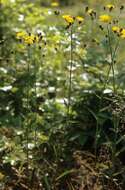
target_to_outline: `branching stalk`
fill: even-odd
[[[100,109],[102,104],[103,97],[103,93],[106,88],[107,84],[108,83],[111,70],[112,68],[113,76],[113,85],[114,93],[116,92],[115,81],[114,65],[114,62],[115,58],[119,45],[119,37],[118,39],[115,47],[113,51],[113,49],[111,43],[110,32],[108,27],[107,26],[108,34],[108,39],[110,51],[111,59],[111,63],[109,68],[108,71],[105,82],[104,81],[104,86],[102,92],[102,94],[100,100],[99,107],[99,111],[98,115],[100,113]],[[97,118],[96,131],[95,146],[95,155],[97,159],[97,149],[98,139],[100,134],[99,125],[98,119]]]

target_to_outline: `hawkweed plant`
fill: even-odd
[[[66,29],[68,29],[70,34],[70,58],[69,73],[68,82],[69,80],[68,85],[68,96],[67,111],[67,126],[71,125],[70,124],[71,117],[70,119],[71,111],[71,103],[72,89],[72,85],[73,69],[73,52],[74,54],[73,49],[73,36],[75,21],[77,21],[80,26],[81,22],[82,24],[84,20],[84,18],[80,16],[73,17],[75,16],[67,15],[63,15],[63,17],[68,24],[67,23]]]
[[[73,59],[73,26],[75,18],[70,15],[63,15],[63,17],[68,24],[67,23],[66,29],[70,30],[70,58],[69,73],[69,77],[68,82],[69,80],[68,87],[68,96],[67,111],[67,125],[69,128],[70,122],[70,116],[71,106],[71,102],[72,86],[72,75]]]
[[[25,148],[26,146],[26,158],[27,166],[26,171],[28,179],[28,186],[29,184],[29,166],[30,162],[29,153],[29,143],[30,137],[29,139],[30,131],[30,122],[31,124],[30,115],[31,112],[30,107],[30,86],[31,88],[30,81],[30,72],[31,60],[32,50],[31,52],[33,44],[36,44],[34,43],[38,42],[38,37],[30,33],[28,34],[25,32],[18,32],[17,35],[16,34],[18,40],[25,45],[26,45],[27,55],[27,66],[26,70],[27,74],[26,91],[26,112],[27,110],[26,126],[25,131],[26,143]],[[36,97],[36,68],[36,64],[35,67],[35,99]],[[36,131],[35,133],[35,145],[36,143]]]
[[[107,14],[101,15],[100,14],[99,21],[101,22],[106,25],[104,26],[100,25],[102,30],[106,29],[106,34],[107,44],[110,56],[110,62],[106,77],[104,81],[104,83],[101,96],[100,99],[99,106],[99,110],[97,114],[96,120],[97,124],[96,125],[95,144],[95,153],[97,159],[97,149],[98,141],[100,137],[100,134],[101,130],[99,126],[99,120],[100,114],[102,111],[101,106],[102,108],[102,104],[104,93],[104,92],[106,89],[108,83],[109,83],[110,74],[112,71],[112,87],[114,95],[114,97],[117,93],[116,79],[115,72],[116,58],[120,44],[120,40],[121,38],[125,38],[125,30],[122,28],[118,26],[119,19],[121,12],[123,8],[120,7],[120,13],[117,20],[113,20],[111,16]],[[114,160],[116,149],[116,144],[117,134],[119,122],[118,118],[116,119],[117,118],[113,116],[113,123],[115,135],[115,138],[114,143],[112,148],[113,152],[112,150],[113,161]],[[115,6],[111,4],[105,6],[105,10],[107,8],[109,11],[110,13],[115,7]],[[112,42],[115,41],[115,44]],[[116,24],[117,22],[117,25],[113,25]]]
[[[73,60],[73,35],[72,37],[73,33],[73,26],[71,26],[70,29],[70,61],[69,74],[69,78],[68,93],[68,103],[67,110],[68,124],[70,124],[70,117],[71,103],[72,88],[72,74]]]
[[[111,27],[112,21],[112,16],[111,16],[108,14],[104,14],[99,16],[99,22],[101,22],[101,25],[99,25],[101,30],[106,30],[106,35],[105,35],[107,43],[107,47],[109,51],[110,57],[110,63],[109,68],[107,72],[106,79],[105,79],[102,91],[101,98],[100,96],[99,109],[97,115],[98,116],[95,116],[96,121],[96,125],[95,140],[95,157],[97,161],[97,149],[98,141],[100,137],[100,134],[101,130],[99,126],[99,122],[101,110],[102,104],[104,93],[104,92],[109,81],[109,79],[111,71],[112,71],[113,78],[112,87],[113,85],[113,89],[114,95],[116,92],[116,87],[115,74],[115,70],[114,68],[115,64],[115,60],[117,52],[119,45],[119,37],[116,43],[115,47],[113,47],[112,38],[112,32],[113,32]],[[109,13],[110,12],[116,7],[112,4],[109,4],[104,7],[104,10],[108,9]]]

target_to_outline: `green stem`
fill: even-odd
[[[110,64],[110,67],[109,67],[106,79],[104,83],[104,86],[102,91],[103,93],[106,88],[107,84],[109,80],[109,78],[110,72],[112,68],[112,64]],[[118,40],[115,47],[112,58],[113,60],[114,63],[114,59],[116,55],[119,45],[119,38]],[[103,94],[102,93],[102,95],[103,95]],[[101,97],[101,99],[102,99],[102,98]]]
[[[95,141],[95,163],[97,160],[97,147],[98,141],[99,135],[98,137],[99,133],[99,124],[97,119],[96,124],[96,128]]]
[[[115,81],[115,77],[114,64],[114,58],[112,50],[111,39],[109,27],[107,26],[108,35],[108,39],[110,51],[111,59],[111,66],[113,77],[113,88],[115,94],[116,91]],[[109,73],[110,73],[110,72],[109,71]]]
[[[29,177],[29,146],[28,148],[29,140],[29,117],[27,114],[27,119],[26,132],[26,150],[27,164],[27,177]],[[28,49],[28,57],[27,72],[28,76],[27,79],[28,77],[27,86],[27,113],[28,115],[29,113],[29,98],[30,84],[30,76],[29,78],[30,74],[30,62],[29,64],[30,60],[30,46]]]
[[[68,95],[68,101],[67,112],[67,116],[68,120],[67,118],[68,122],[67,120],[68,126],[70,123],[70,115],[71,101],[72,86],[72,74],[73,60],[73,40],[72,33],[73,35],[72,30],[72,26],[71,24],[70,31],[70,61],[69,76],[69,80]]]
[[[37,88],[36,84],[37,80],[37,67],[35,62],[35,82],[34,86],[35,92],[35,107],[36,121],[37,119]],[[36,125],[34,133],[34,136],[35,148],[37,144],[37,122]]]
[[[106,79],[104,83],[104,88],[103,86],[102,94],[100,100],[99,107],[99,111],[98,115],[100,113],[100,109],[102,104],[103,97],[103,93],[106,88],[107,83],[108,83],[110,72],[112,68],[112,63],[111,63],[108,71]],[[111,42],[110,45],[110,50],[111,56],[111,60],[113,63],[114,65],[114,61],[119,45],[119,37],[116,44],[116,45],[113,51],[112,49]],[[99,124],[97,119],[96,123],[97,121],[96,127],[96,131],[95,146],[95,156],[97,160],[97,145],[100,131],[99,133]],[[109,31],[109,29],[107,30]],[[107,33],[109,34],[109,32]]]

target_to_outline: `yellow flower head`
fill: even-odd
[[[28,35],[24,37],[24,42],[29,45],[33,44],[34,43],[39,41],[39,40],[38,36],[36,36],[32,34],[30,35]]]
[[[100,15],[99,18],[100,21],[105,23],[109,23],[112,19],[112,17],[108,15]]]
[[[88,9],[87,13],[90,15],[93,14],[94,10],[93,12],[93,9]]]
[[[62,16],[68,24],[73,24],[75,19],[75,18],[70,15],[64,15]]]
[[[33,39],[29,36],[27,36],[24,38],[24,42],[29,45],[33,44],[34,43]]]
[[[84,18],[80,16],[77,16],[76,19],[79,23],[79,24],[83,22],[84,20]]]
[[[57,2],[52,2],[51,5],[53,7],[58,7],[59,5],[59,3]]]
[[[125,40],[125,29],[124,28],[120,31],[120,35],[122,39],[123,37]]]
[[[113,25],[112,30],[114,33],[119,33],[120,32],[120,28],[118,26],[114,26]]]
[[[93,9],[89,9],[86,11],[89,16],[91,16],[92,19],[96,18],[96,11],[93,10]]]
[[[107,8],[110,10],[114,9],[116,7],[112,4],[107,4],[106,7]]]
[[[31,45],[31,44],[39,42],[40,38],[39,40],[38,34],[36,37],[34,34],[30,34],[28,35],[27,33],[23,32],[17,32],[16,35],[17,39],[22,40],[22,42],[27,43],[25,44]]]
[[[23,39],[26,35],[26,33],[24,32],[17,32],[16,35],[17,39]]]

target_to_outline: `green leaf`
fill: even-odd
[[[85,145],[86,141],[88,140],[88,136],[86,135],[85,137],[85,134],[81,134],[79,138],[79,142],[82,146]]]
[[[56,182],[57,181],[71,173],[73,173],[77,171],[74,169],[70,169],[72,170],[68,170],[64,172],[58,177],[56,178]]]
[[[96,115],[91,109],[87,108],[88,110],[92,115],[95,119],[97,121],[98,121],[98,117]]]
[[[123,140],[125,140],[125,135],[121,136],[117,141],[116,144],[118,144]]]
[[[79,138],[80,134],[76,134],[74,135],[68,140],[73,141]]]
[[[122,149],[116,153],[115,156],[118,157],[121,153],[125,151],[125,147],[122,147],[124,148],[120,148]]]

